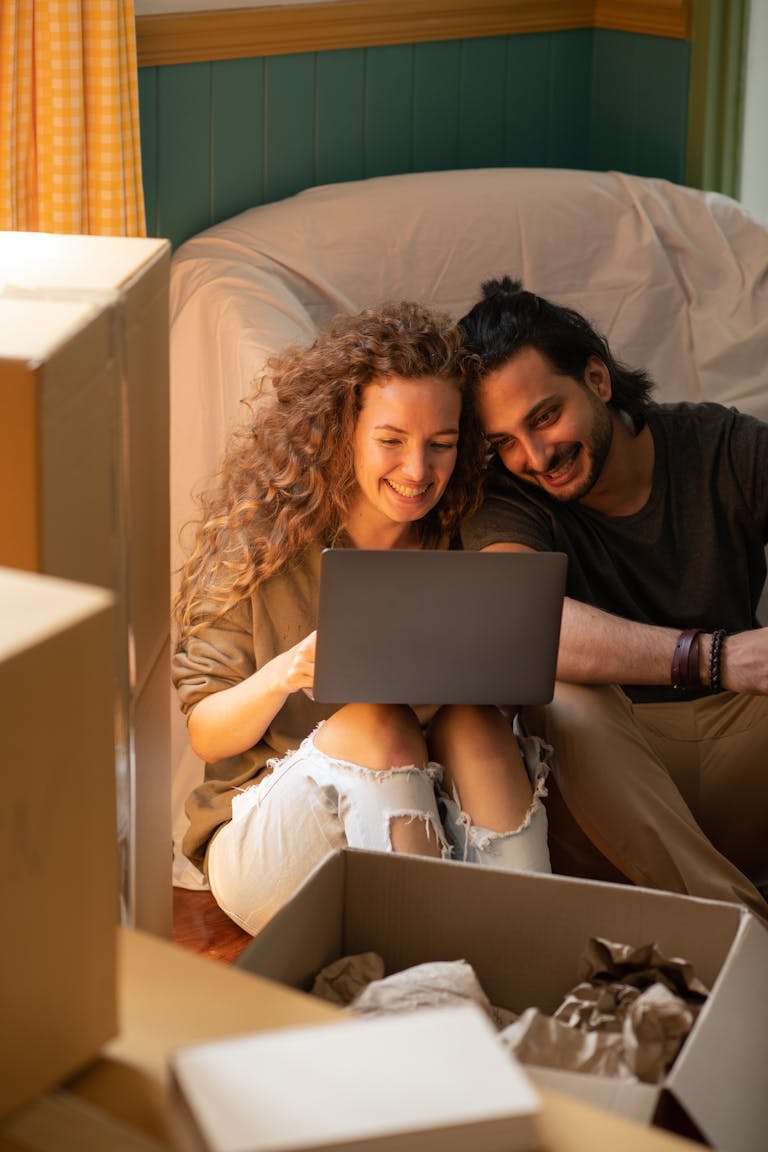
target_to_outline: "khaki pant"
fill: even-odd
[[[714,899],[743,902],[768,924],[768,907],[755,886],[768,884],[768,698],[724,693],[694,701],[636,705],[616,686],[589,686],[558,683],[553,702],[545,707],[524,710],[525,728],[554,746],[553,784],[548,805],[552,867],[557,872],[606,880],[628,880],[638,885]]]

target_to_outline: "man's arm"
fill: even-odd
[[[671,684],[671,667],[676,643],[681,630],[629,621],[566,596],[563,610],[557,671],[557,679],[578,683],[605,684],[609,683],[667,685]],[[720,677],[722,687],[731,691],[768,696],[768,627],[728,636],[722,648]],[[709,685],[712,636],[708,633],[702,636],[700,647],[700,671],[702,684]],[[531,552],[531,548],[513,543],[500,543],[487,546],[483,551],[508,551]]]

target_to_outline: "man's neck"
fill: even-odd
[[[582,501],[583,505],[608,516],[627,516],[639,512],[647,503],[651,493],[653,478],[655,454],[653,437],[647,423],[639,432],[635,431],[631,421],[620,410],[612,409],[613,435],[610,449],[598,481]]]

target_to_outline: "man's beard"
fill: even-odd
[[[553,456],[545,472],[525,471],[524,478],[542,488],[554,499],[567,503],[583,500],[592,490],[601,474],[610,450],[613,434],[613,424],[610,412],[606,405],[590,392],[594,419],[589,433],[580,444],[563,445]],[[554,470],[573,453],[575,446],[579,452],[586,452],[589,460],[589,470],[583,481],[575,488],[569,487],[561,493],[550,488],[541,478]]]

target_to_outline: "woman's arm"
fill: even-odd
[[[312,632],[296,645],[275,657],[245,679],[229,688],[214,692],[199,701],[189,716],[188,729],[191,747],[196,754],[209,763],[244,752],[260,740],[289,695],[301,689],[311,690],[314,675],[316,632]]]

